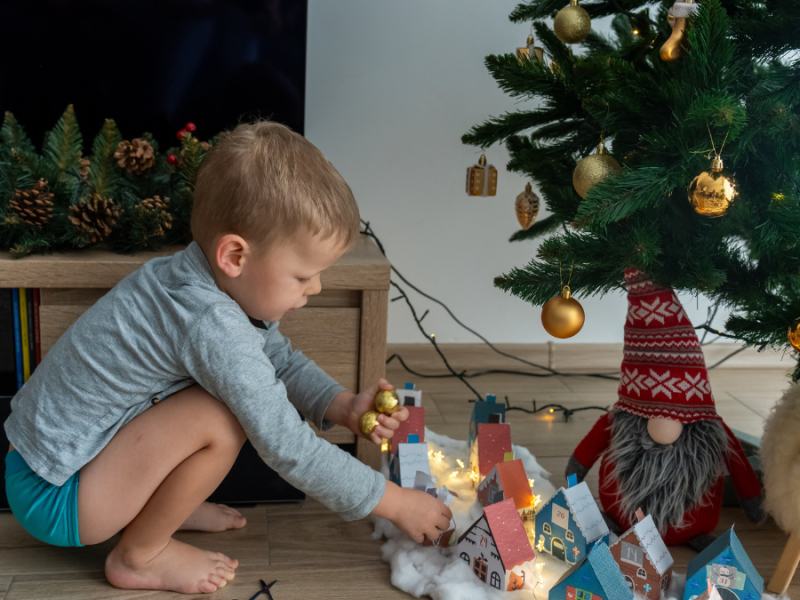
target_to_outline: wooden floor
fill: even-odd
[[[371,539],[372,527],[368,520],[346,523],[313,500],[302,505],[262,506],[244,509],[249,524],[243,530],[215,534],[179,533],[177,538],[206,549],[224,552],[241,562],[234,582],[206,598],[246,600],[258,590],[258,579],[279,580],[273,589],[274,600],[298,600],[312,598],[357,600],[412,597],[391,587],[389,566],[380,561],[380,543]],[[103,599],[176,598],[185,596],[159,592],[114,590],[103,578],[104,558],[115,542],[79,549],[49,548],[28,535],[8,512],[0,516],[0,600],[41,600],[47,598]],[[712,370],[711,380],[719,412],[731,427],[760,436],[765,416],[789,383],[786,370],[734,368]],[[470,381],[481,394],[496,393],[500,401],[507,394],[513,405],[530,407],[534,398],[538,404],[554,402],[569,407],[614,404],[617,382],[581,376],[536,378],[513,375],[490,375]],[[547,413],[534,416],[515,411],[508,413],[514,444],[525,445],[552,474],[551,479],[556,486],[564,484],[564,467],[573,449],[599,416],[599,411],[579,412],[566,424],[561,417]],[[392,362],[387,377],[398,386],[413,380],[422,390],[428,428],[451,437],[465,440],[471,407],[469,390],[455,379],[421,379],[410,374]],[[771,521],[758,529],[751,525],[738,508],[724,509],[719,532],[736,522],[736,530],[761,575],[769,580],[786,539]],[[456,369],[519,368],[518,364],[489,353],[484,347],[459,347],[447,353]],[[412,369],[427,372],[444,372],[429,347],[393,346],[389,353],[399,351]],[[676,571],[683,572],[694,553],[686,547],[672,548]],[[800,598],[800,575],[788,590],[791,597]],[[597,489],[596,468],[586,479],[596,495]]]

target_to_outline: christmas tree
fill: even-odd
[[[547,57],[541,60],[531,45],[528,53],[488,56],[485,64],[502,89],[515,98],[539,100],[536,110],[521,110],[494,117],[464,135],[463,142],[483,148],[505,142],[511,156],[507,169],[527,175],[537,186],[550,215],[511,236],[511,242],[543,237],[536,259],[494,279],[496,286],[538,306],[557,295],[573,263],[570,287],[578,297],[624,289],[623,270],[638,267],[659,283],[684,292],[701,293],[732,312],[723,335],[760,347],[787,347],[787,331],[800,316],[800,62],[796,53],[800,31],[800,4],[795,0],[705,0],[697,5],[679,3],[673,8],[675,32],[667,17],[673,1],[609,0],[579,5],[593,19],[612,15],[610,38],[593,31],[571,50],[542,20],[564,7],[564,0],[538,0],[518,6],[509,18],[517,23],[530,21]],[[556,29],[562,39],[568,39],[582,23],[564,23],[565,13],[556,17]],[[603,139],[608,158],[593,157],[576,169]],[[732,202],[707,190],[716,183]],[[611,158],[611,168],[591,170]]]

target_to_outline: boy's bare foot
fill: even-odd
[[[210,532],[217,532],[244,527],[246,520],[239,511],[225,505],[207,502],[203,502],[186,520],[178,530],[190,530]]]
[[[234,578],[238,561],[219,553],[204,551],[171,538],[166,546],[159,551],[146,554],[139,554],[123,549],[119,545],[108,555],[105,565],[105,571],[108,581],[116,587],[126,589],[142,589],[165,590],[188,594],[213,592]]]

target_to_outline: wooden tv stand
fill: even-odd
[[[370,238],[361,235],[356,246],[322,274],[322,293],[309,298],[307,306],[282,320],[280,330],[299,349],[348,389],[361,390],[385,375],[385,365],[390,264]],[[143,252],[132,255],[121,255],[97,248],[58,254],[31,256],[16,260],[7,253],[0,254],[0,287],[40,288],[40,334],[43,355],[79,316],[118,282],[152,258],[171,255],[184,247],[174,247],[158,252]],[[363,462],[377,469],[380,465],[380,449],[369,441],[358,438],[347,429],[337,426],[326,432],[317,434],[333,443],[357,443],[357,456]]]

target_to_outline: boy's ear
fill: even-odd
[[[241,273],[244,260],[244,256],[248,248],[247,242],[240,236],[233,234],[226,234],[219,239],[216,245],[216,251],[215,258],[218,268],[231,278],[238,277]]]

